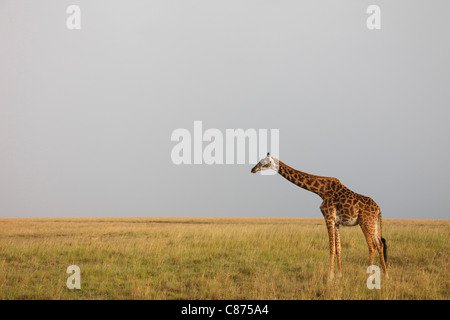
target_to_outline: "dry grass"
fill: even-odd
[[[279,218],[76,218],[70,219],[0,219],[0,299],[449,299],[449,281],[448,277],[450,220],[395,220],[383,219],[383,236],[387,239],[389,248],[388,265],[390,279],[381,278],[381,290],[370,290],[366,287],[368,252],[364,237],[359,227],[341,228],[343,278],[328,282],[329,249],[326,230],[323,219]],[[68,290],[66,268],[73,263],[81,268],[81,290]]]

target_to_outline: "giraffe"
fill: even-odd
[[[320,196],[323,200],[320,209],[324,217],[328,232],[330,249],[330,264],[329,275],[330,279],[334,279],[334,266],[335,254],[337,258],[338,276],[342,278],[341,263],[341,247],[339,226],[354,226],[359,224],[362,230],[367,242],[369,250],[369,265],[373,265],[374,256],[376,251],[378,250],[384,274],[388,279],[388,274],[386,269],[387,251],[386,240],[381,237],[382,233],[382,220],[380,208],[371,198],[359,194],[352,191],[346,187],[336,178],[313,175],[296,170],[277,159],[268,155],[252,168],[251,173],[255,173],[262,170],[272,169],[291,182],[302,188],[312,192]],[[380,224],[380,237],[378,234],[378,220]]]

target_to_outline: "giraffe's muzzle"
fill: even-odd
[[[258,164],[251,169],[251,173],[255,173],[259,171],[260,171],[260,165]]]

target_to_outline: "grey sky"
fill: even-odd
[[[193,130],[193,120],[202,120],[204,129],[280,129],[280,159],[292,167],[313,174],[337,177],[350,189],[373,198],[380,205],[384,218],[449,218],[446,205],[450,194],[450,62],[450,5],[449,1],[235,1],[111,1],[38,1],[2,0],[0,9],[0,217],[149,216],[220,216],[321,217],[319,197],[295,186],[279,176],[260,176],[250,174],[251,165],[173,165],[170,156],[174,143],[170,141],[171,132],[179,127]],[[81,30],[68,30],[66,8],[73,3],[81,7]],[[381,30],[368,30],[366,9],[372,3],[381,7]]]

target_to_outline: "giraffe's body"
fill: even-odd
[[[381,238],[381,211],[377,204],[369,197],[364,196],[352,191],[346,187],[337,178],[319,176],[308,174],[294,169],[280,161],[268,155],[263,159],[252,169],[252,173],[267,169],[272,169],[291,182],[299,186],[320,196],[323,200],[320,208],[325,220],[328,232],[330,244],[330,278],[334,277],[334,258],[337,254],[338,274],[341,275],[341,265],[340,258],[341,250],[339,226],[354,226],[359,224],[366,238],[369,249],[369,265],[373,264],[374,255],[377,250],[379,252],[384,273],[387,275],[385,262],[386,256],[386,246],[384,238]],[[378,222],[380,222],[380,230],[378,230]]]

